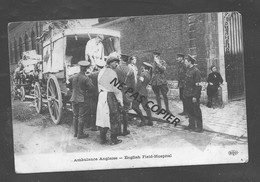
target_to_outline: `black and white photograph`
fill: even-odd
[[[248,163],[248,139],[247,124],[242,15],[238,12],[222,12],[114,17],[14,22],[8,23],[8,35],[11,90],[14,159],[15,173],[30,173],[138,168],[243,163]]]

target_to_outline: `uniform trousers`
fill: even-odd
[[[86,121],[89,122],[90,120],[89,115],[90,117],[90,108],[88,102],[82,102],[76,103],[78,102],[72,102],[73,118],[74,134],[76,135],[80,134],[79,135],[83,134],[83,128]]]
[[[156,96],[156,99],[157,103],[160,107],[161,109],[161,104],[160,91],[164,99],[166,110],[169,111],[169,106],[167,92],[168,94],[169,89],[167,84],[163,84],[161,85],[154,85],[153,84],[152,89]]]
[[[90,99],[90,104],[89,102],[90,108],[90,119],[91,117],[90,121],[91,120],[90,126],[92,127],[96,127],[96,115],[97,109],[98,95],[93,95]]]
[[[133,100],[133,105],[132,107],[134,111],[135,111],[142,121],[143,121],[145,120],[141,110],[140,109],[139,105],[140,107],[140,103],[144,109],[145,110],[148,117],[149,122],[151,119],[151,112],[150,108],[147,107],[146,104],[148,101],[147,97],[146,96],[144,100],[143,98],[143,102],[141,102],[141,103],[135,100],[134,102]]]
[[[179,87],[179,92],[180,100],[182,101],[183,105],[183,112],[186,113],[187,111],[186,112],[187,108],[186,110],[185,100],[183,94],[184,88],[183,87]]]
[[[202,130],[203,128],[202,117],[202,113],[200,107],[200,102],[198,98],[196,102],[194,102],[192,101],[192,97],[186,97],[185,100],[185,104],[187,109],[187,113],[189,118],[189,127],[193,129],[197,128],[198,129]]]

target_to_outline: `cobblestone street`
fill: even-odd
[[[215,109],[209,108],[202,104],[201,105],[202,114],[203,118],[203,126],[205,131],[216,133],[229,135],[237,137],[243,137],[241,138],[247,137],[247,133],[246,110],[246,105],[245,100],[241,100],[239,101],[234,101],[229,103],[223,108],[217,108]],[[170,102],[170,107],[172,112],[175,116],[180,118],[181,122],[179,124],[180,126],[184,126],[188,125],[188,119],[183,116],[179,116],[178,113],[182,112],[182,104],[180,101],[172,100]],[[159,117],[155,114],[153,114],[153,117]],[[151,100],[155,102],[154,98],[149,100]],[[163,105],[163,100],[162,103]]]
[[[78,140],[73,138],[72,121],[72,112],[65,112],[61,124],[55,125],[51,120],[47,109],[42,115],[38,115],[30,102],[21,103],[19,100],[14,103],[13,117],[14,116],[13,124],[14,132],[14,148],[17,153],[32,153],[65,152],[96,151],[105,149],[124,150],[138,148],[149,148],[154,146],[161,147],[170,147],[174,148],[183,147],[195,147],[195,148],[203,151],[209,146],[224,146],[240,144],[245,145],[247,144],[247,138],[245,105],[245,101],[236,101],[228,104],[222,109],[210,109],[203,105],[201,106],[203,115],[204,133],[199,133],[191,132],[183,129],[188,123],[187,118],[175,115],[180,118],[181,122],[175,127],[163,120],[154,119],[154,126],[137,127],[137,125],[140,121],[135,115],[129,124],[129,127],[131,134],[125,137],[119,137],[123,140],[122,144],[114,146],[104,146],[99,144],[100,140],[99,136],[99,132],[90,131],[87,127],[84,132],[90,133],[90,137],[85,140]],[[173,114],[181,112],[181,103],[172,99],[171,103],[171,110]],[[152,117],[156,117],[154,113]]]

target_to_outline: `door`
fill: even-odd
[[[244,65],[243,46],[242,23],[242,19],[241,15],[237,12],[229,12],[223,14],[224,18],[224,46],[226,77],[227,84],[228,90],[228,99],[230,100],[234,100],[241,99],[245,98],[245,92],[244,69]]]

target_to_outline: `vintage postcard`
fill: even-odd
[[[207,13],[120,17],[105,17],[101,18],[46,21],[18,22],[9,23],[8,28],[12,105],[15,169],[16,173],[30,173],[68,171],[155,167],[234,163],[248,163],[248,147],[244,69],[242,17],[238,12],[215,12]]]

